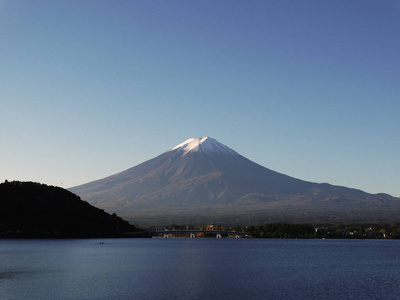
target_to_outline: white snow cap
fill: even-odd
[[[180,144],[171,149],[171,151],[179,150],[177,151],[183,151],[183,156],[190,152],[196,152],[212,154],[238,155],[238,153],[214,139],[209,137],[199,137],[197,138],[191,138]]]

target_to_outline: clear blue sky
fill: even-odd
[[[65,187],[75,186],[119,172],[161,154],[190,137],[210,136],[263,166],[300,179],[358,188],[373,193],[384,192],[400,197],[400,1],[306,1],[232,1],[102,1],[98,0],[34,1],[0,0],[0,180],[27,180]]]

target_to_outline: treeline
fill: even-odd
[[[256,226],[249,226],[246,228],[242,228],[243,231],[251,233],[253,237],[260,238],[315,238],[315,229],[312,225],[306,224],[299,224],[277,223],[272,223],[268,224]]]
[[[253,226],[241,227],[240,230],[244,232],[248,232],[257,238],[315,238],[338,239],[400,239],[400,223],[372,224],[338,224],[322,225],[300,224],[276,223]]]
[[[76,195],[66,190],[61,188],[33,182],[6,181],[0,185],[0,237],[84,237],[113,236],[120,233],[137,231],[137,228],[115,214],[110,215],[102,210],[94,207],[82,200]]]
[[[400,239],[400,223],[386,223],[384,224],[345,224],[327,225],[315,226],[316,230],[316,237],[321,238],[334,238],[367,239]]]
[[[171,230],[188,230],[192,229],[228,231],[245,232],[249,233],[255,238],[267,238],[288,239],[292,238],[311,239],[396,239],[400,239],[400,223],[370,224],[317,224],[319,225],[307,224],[279,223],[271,223],[262,225],[242,226],[235,225],[235,226],[206,225],[202,226],[182,225],[173,224],[164,228]]]

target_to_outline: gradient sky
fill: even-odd
[[[250,159],[268,168],[303,180],[328,183],[356,188],[372,193],[384,192],[400,197],[400,1],[320,1],[233,1],[164,1],[36,0],[32,1],[0,0],[0,181],[8,180],[35,181],[67,188],[117,173],[159,155],[191,137],[210,136]]]

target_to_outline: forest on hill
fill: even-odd
[[[253,226],[240,227],[234,228],[238,231],[248,232],[252,234],[253,237],[260,238],[300,238],[333,239],[400,239],[400,223],[368,224],[318,224],[316,225],[306,224],[272,223],[268,224]]]
[[[88,203],[80,199],[80,197],[62,188],[33,182],[7,181],[0,184],[0,237],[111,237],[116,237],[121,235],[126,232],[140,231],[138,228],[119,217],[115,214],[109,214],[98,208],[92,206]]]

